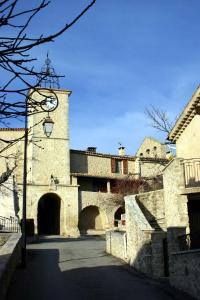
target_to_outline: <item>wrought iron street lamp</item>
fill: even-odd
[[[47,137],[51,137],[50,136],[53,130],[54,123],[52,119],[48,116],[48,117],[45,118],[42,124],[43,124],[43,127],[44,133]]]

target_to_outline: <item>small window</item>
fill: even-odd
[[[150,149],[147,149],[146,152],[147,155],[151,154],[150,153]]]
[[[157,156],[157,147],[155,145],[153,148],[153,154],[156,159]]]
[[[143,153],[140,153],[140,157],[143,157]]]

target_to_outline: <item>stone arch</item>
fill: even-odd
[[[60,231],[61,227],[60,225],[61,221],[60,210],[61,212],[61,200],[59,196],[57,194],[53,193],[49,193],[45,194],[40,198],[38,202],[37,219],[38,234],[41,235],[60,235]]]
[[[91,205],[86,207],[80,212],[79,217],[79,223],[78,225],[80,232],[85,233],[87,233],[88,230],[103,230],[103,222],[102,217],[100,211],[98,207],[93,205]]]
[[[125,213],[125,207],[123,206],[119,206],[115,212],[114,215],[114,226],[118,226],[118,221],[121,220],[121,215]]]

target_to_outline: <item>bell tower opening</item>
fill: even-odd
[[[40,199],[38,203],[38,234],[41,235],[59,235],[60,233],[60,209],[61,201],[60,199],[57,195],[52,193],[48,193],[48,194],[43,195]]]

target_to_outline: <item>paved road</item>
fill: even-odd
[[[105,241],[99,238],[81,239],[64,239],[56,237],[52,238],[44,238],[28,246],[27,268],[25,270],[19,269],[14,274],[8,294],[7,300],[52,300],[65,300],[69,299],[78,300],[102,299],[115,300],[143,299],[154,300],[160,299],[164,300],[177,299],[183,300],[188,298],[175,294],[173,290],[162,284],[146,278],[138,274],[117,259],[105,253]]]

